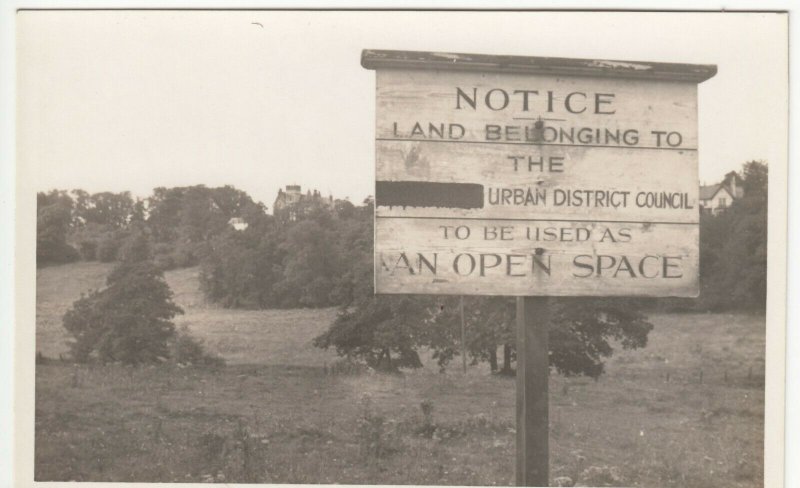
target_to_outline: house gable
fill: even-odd
[[[731,193],[729,189],[723,185],[718,185],[718,187],[714,193],[706,200],[713,200],[717,197],[721,190],[725,192],[725,196],[726,198],[730,198],[731,203],[735,198]]]

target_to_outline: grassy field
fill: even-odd
[[[221,371],[166,366],[134,368],[120,366],[76,365],[56,359],[68,354],[59,318],[81,292],[102,285],[110,266],[92,262],[41,269],[37,276],[37,347],[48,359],[36,369],[36,480],[273,482],[278,483],[339,483],[509,485],[514,482],[514,380],[490,376],[484,366],[471,367],[466,376],[454,368],[441,375],[433,365],[404,375],[331,374],[335,354],[314,348],[310,341],[331,323],[335,310],[233,311],[206,305],[197,290],[197,269],[168,272],[167,279],[185,313],[178,320],[229,362]],[[550,376],[551,479],[567,475],[580,486],[762,487],[764,317],[720,314],[689,315],[663,314],[650,317],[655,326],[647,349],[620,352],[608,362],[607,373],[598,381]]]

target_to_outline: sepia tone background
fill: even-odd
[[[50,115],[50,109],[58,107],[62,99],[71,97],[58,95],[60,89],[54,85],[65,85],[65,83],[46,84],[56,80],[56,76],[44,76],[42,73],[24,73],[21,76],[31,76],[37,83],[26,83],[25,86],[42,90],[36,96],[23,97],[25,100],[39,100],[32,102],[34,105],[26,108],[24,104],[20,104],[22,127],[32,124],[38,132],[23,132],[20,145],[22,183],[34,192],[50,190],[51,188],[74,189],[81,188],[93,193],[101,191],[132,191],[135,196],[147,197],[154,186],[186,186],[191,184],[204,184],[210,186],[233,184],[237,188],[244,188],[258,200],[263,200],[268,206],[274,207],[274,192],[290,183],[301,183],[304,191],[308,188],[322,188],[325,195],[350,196],[352,201],[360,204],[362,197],[368,196],[372,179],[371,150],[364,151],[365,146],[371,146],[371,142],[360,143],[357,137],[371,138],[371,129],[360,126],[360,123],[340,123],[340,114],[358,114],[359,120],[363,118],[370,124],[372,79],[359,70],[357,75],[367,80],[364,89],[352,91],[362,94],[354,96],[333,97],[337,100],[336,108],[321,109],[327,123],[307,125],[308,117],[297,117],[294,104],[282,107],[280,104],[269,100],[258,105],[269,114],[265,119],[237,131],[230,138],[215,138],[214,135],[230,129],[230,122],[223,126],[215,125],[214,114],[226,111],[218,109],[208,114],[209,124],[207,137],[199,134],[184,137],[187,139],[186,145],[170,145],[168,141],[155,142],[157,128],[175,131],[169,141],[182,141],[179,132],[196,126],[178,121],[190,119],[195,120],[191,116],[199,116],[203,120],[202,113],[195,113],[191,101],[176,101],[175,121],[153,117],[154,123],[142,123],[142,119],[148,119],[148,114],[162,112],[145,110],[140,102],[137,106],[113,107],[113,102],[127,98],[118,93],[107,94],[108,102],[112,104],[109,111],[99,109],[102,104],[82,113],[87,108],[79,103],[64,110],[54,109]],[[253,358],[240,351],[253,350],[258,358],[270,358],[258,368],[279,365],[287,370],[276,376],[261,370],[233,370],[228,372],[241,380],[238,391],[216,390],[212,386],[208,403],[214,405],[214,414],[224,419],[225,415],[242,416],[242,406],[226,406],[216,402],[228,402],[238,394],[240,399],[255,391],[280,391],[279,395],[268,395],[268,398],[245,398],[246,403],[259,405],[261,401],[286,401],[286,408],[306,402],[308,393],[314,391],[316,395],[332,395],[333,398],[324,398],[317,405],[322,405],[322,412],[304,412],[302,419],[288,417],[290,420],[281,420],[289,423],[291,428],[284,432],[285,426],[277,425],[275,431],[284,432],[290,438],[283,440],[279,452],[305,453],[310,446],[319,446],[324,439],[325,445],[332,441],[334,450],[338,442],[347,442],[336,429],[326,430],[326,412],[336,402],[336,397],[342,395],[342,385],[357,391],[363,412],[372,412],[370,408],[378,409],[368,415],[386,416],[391,420],[394,418],[400,422],[420,416],[423,428],[426,421],[425,409],[417,404],[431,401],[436,417],[434,416],[442,431],[457,437],[467,436],[468,444],[475,442],[477,447],[488,444],[497,449],[497,471],[503,472],[503,459],[508,457],[509,449],[513,449],[495,430],[512,428],[504,423],[502,416],[494,418],[492,412],[510,409],[509,387],[489,377],[487,380],[485,371],[471,371],[473,375],[459,379],[455,374],[426,376],[424,374],[398,378],[391,376],[370,380],[351,374],[344,375],[345,378],[336,378],[332,389],[330,386],[320,388],[307,384],[300,387],[296,399],[291,396],[291,387],[284,385],[258,385],[252,390],[245,385],[249,380],[258,382],[258,378],[267,378],[266,381],[286,381],[297,385],[297,379],[292,379],[292,366],[315,367],[325,372],[336,359],[332,356],[328,358],[315,349],[308,349],[308,357],[294,353],[290,357],[283,356],[287,348],[303,352],[314,335],[324,331],[326,323],[332,320],[334,311],[329,309],[320,312],[323,315],[287,316],[279,313],[277,316],[267,315],[234,316],[231,326],[234,330],[253,319],[253,327],[259,328],[259,324],[272,323],[271,334],[279,334],[272,337],[265,337],[262,345],[248,344],[247,347],[237,346],[234,341],[242,340],[241,334],[233,334],[232,337],[217,337],[207,342],[220,353],[226,351],[227,346],[229,364],[253,364]],[[722,382],[742,380],[747,382],[753,381],[753,374],[747,371],[736,377],[732,369],[711,369],[701,364],[716,353],[725,356],[735,363],[737,360],[747,361],[758,357],[759,352],[763,355],[763,335],[760,334],[750,337],[754,330],[759,330],[758,322],[748,323],[746,318],[721,317],[718,322],[703,323],[703,317],[687,320],[668,315],[662,317],[655,314],[653,322],[657,325],[651,337],[651,344],[632,356],[625,355],[614,356],[613,362],[609,362],[609,375],[593,386],[580,380],[566,380],[562,385],[560,379],[553,379],[554,394],[557,390],[563,394],[564,407],[583,405],[591,408],[597,415],[606,418],[602,411],[595,407],[605,403],[616,408],[620,403],[620,397],[603,398],[602,395],[620,394],[620,389],[608,388],[609,384],[620,387],[641,374],[641,361],[652,360],[653,358],[645,359],[640,354],[655,354],[664,357],[655,361],[672,361],[672,364],[678,363],[678,374],[670,368],[655,370],[649,379],[659,386],[655,388],[652,402],[632,405],[633,410],[647,420],[648,426],[656,425],[657,432],[673,431],[676,427],[668,423],[673,420],[682,421],[675,415],[667,415],[669,418],[666,425],[658,427],[658,423],[651,419],[661,413],[678,413],[680,408],[676,405],[669,403],[668,392],[661,391],[663,383],[673,384],[679,382],[682,388],[697,388],[698,390],[708,392],[707,385],[710,376]],[[713,120],[704,123],[704,107],[708,96],[701,91],[701,176],[705,170],[711,183],[722,180],[723,174],[731,170],[739,170],[742,163],[752,159],[770,161],[770,169],[776,169],[775,163],[782,160],[780,147],[783,132],[771,127],[767,131],[763,125],[757,125],[763,131],[754,137],[753,130],[748,128],[746,137],[743,134],[733,137],[730,135],[743,125],[730,122],[730,117],[742,117],[742,114],[749,114],[746,120],[759,120],[769,114],[774,114],[780,106],[780,99],[770,105],[770,97],[726,96],[726,104],[718,100],[711,106],[717,110],[706,111],[706,118],[710,112],[717,116],[721,112],[728,114],[725,124]],[[77,296],[74,293],[101,286],[109,267],[95,266],[96,263],[80,263],[67,269],[64,266],[50,269],[43,269],[38,277],[39,297],[48,297],[47,301],[39,300],[37,308],[53,306],[52,316],[47,309],[37,309],[37,317],[44,317],[55,331],[60,330],[60,316]],[[230,318],[229,312],[203,305],[205,298],[196,294],[196,268],[181,269],[167,274],[167,281],[176,294],[176,301],[189,311],[184,317],[192,326],[192,331],[200,334],[204,339],[212,336],[203,336],[204,328],[209,327],[209,333],[218,334],[220,325]],[[53,364],[46,365],[51,373],[41,383],[44,398],[48,392],[57,393],[64,385],[76,384],[76,408],[84,408],[85,404],[80,403],[85,395],[80,389],[96,381],[101,385],[123,385],[123,378],[115,378],[116,374],[126,375],[128,373],[116,370],[64,370]],[[759,418],[757,405],[748,405],[734,411],[728,405],[729,401],[707,405],[701,399],[690,400],[689,403],[700,402],[691,408],[688,417],[694,425],[722,426],[733,417]],[[264,144],[262,135],[267,127],[265,124],[274,123],[275,118],[282,122],[289,118],[291,130],[280,124],[287,133],[278,132],[279,136],[274,138],[287,144],[277,150],[273,144],[262,154],[251,147],[246,155],[236,154],[229,156],[225,145],[236,141],[236,137],[243,137],[240,132],[253,131],[247,140],[254,144]],[[453,397],[437,397],[431,390],[447,391],[448,388],[462,392],[486,388],[485,395],[492,401],[486,405],[483,411],[461,412],[452,416],[440,412],[450,412]],[[673,479],[679,482],[689,469],[695,469],[689,460],[680,458],[664,458],[660,449],[664,446],[664,439],[653,440],[654,457],[660,457],[652,466],[644,461],[640,470],[666,470],[663,479]],[[175,388],[175,382],[190,381],[185,387],[193,390],[195,381],[209,381],[202,372],[188,381],[185,374],[181,378],[170,378],[168,375],[147,376],[147,372],[139,372],[145,376],[137,377],[133,373],[128,379],[132,390],[140,390],[142,384],[149,385],[156,392],[168,392]],[[591,432],[591,422],[578,429],[576,425],[588,418],[589,411],[577,411],[574,418],[565,413],[566,418],[559,418],[556,420],[564,423],[565,437],[585,429],[586,432],[579,435],[588,436],[594,442],[606,435],[606,442],[614,442],[606,433],[615,429],[614,425],[601,427],[599,432]],[[341,481],[381,481],[383,479],[389,480],[385,482],[398,482],[396,478],[381,478],[381,467],[388,462],[372,463],[369,458],[361,459],[356,456],[356,459],[346,461],[364,462],[363,470],[349,475],[353,478],[342,478]],[[58,337],[58,332],[54,335],[43,334],[38,338],[36,351],[43,352],[43,358],[56,359],[59,353],[63,353],[63,337]],[[386,396],[388,392],[409,388],[420,396],[406,406],[409,412],[384,411],[387,405],[396,403],[396,399]],[[479,482],[483,484],[496,477],[492,473],[492,462],[485,466],[470,460],[460,460],[462,466],[472,467],[478,478],[455,478],[459,482]],[[570,449],[562,454],[576,465],[567,467],[580,474],[596,464],[598,468],[609,467],[601,462],[602,458],[592,460],[592,466],[581,466],[586,460],[582,448]],[[175,398],[159,398],[150,406],[157,411],[155,416],[166,414],[166,417],[188,415],[186,409],[171,403]],[[618,54],[609,50],[607,46],[603,54],[595,57],[628,59],[674,60],[668,57],[654,59],[654,53],[661,53],[660,49],[666,50],[666,46],[650,46],[651,55],[634,56],[622,54],[628,47],[618,49]],[[440,464],[429,466],[435,477],[420,480],[407,480],[406,482],[447,483],[449,470],[444,458],[437,461]],[[506,48],[500,43],[492,49],[456,48],[444,45],[442,50],[500,52],[509,54],[544,54],[541,50],[535,53],[519,49],[518,45]],[[72,98],[72,103],[76,100],[93,99],[95,104],[103,101],[102,88],[96,88],[92,91],[91,84],[80,83],[84,79],[77,75],[77,85],[86,90],[88,95]],[[108,462],[92,457],[78,461],[76,465],[79,471],[89,467],[90,472],[101,473],[109,469],[104,463]],[[571,44],[569,49],[564,48],[563,52],[552,46],[546,50],[546,55],[578,55],[591,58],[593,54]],[[718,138],[716,148],[709,148],[705,139],[709,138],[714,141],[713,132],[708,136],[703,127],[719,127],[723,125],[729,129],[721,132],[724,137]],[[151,419],[144,422],[151,440],[161,442],[162,437],[168,440],[174,433],[152,430],[153,424]],[[752,465],[743,467],[738,464],[740,459],[723,461],[732,463],[742,473],[739,475],[745,479],[739,480],[745,487],[751,482]],[[109,116],[104,121],[94,121],[94,125],[81,128],[78,121],[89,121],[92,113],[123,114]],[[703,158],[711,154],[724,154],[723,147],[727,150],[736,145],[736,155],[714,158],[715,163],[703,165]],[[712,343],[710,350],[696,349],[697,329],[702,329],[710,336],[701,343]],[[125,395],[120,395],[112,389],[106,392],[109,396],[97,402],[99,408],[104,405],[113,405],[115,401]],[[676,336],[665,336],[660,342],[658,332],[680,334],[683,326],[688,328],[684,333],[687,342],[677,347]],[[284,320],[287,324],[319,324],[320,329],[310,328],[304,338],[296,327],[282,326]],[[758,78],[770,71],[762,66],[741,79],[752,80],[753,73],[759,72],[752,86],[766,86]],[[163,144],[170,160],[181,160],[181,163],[164,164],[162,157],[151,155]],[[712,92],[717,96],[720,92],[736,92],[735,87],[747,87],[747,82],[740,81]],[[298,473],[283,473],[284,478],[278,478],[276,481],[324,481],[324,479],[292,478]],[[678,61],[714,62],[723,65],[719,59],[714,59],[716,52],[706,54],[709,58],[685,59],[683,56]],[[285,141],[301,134],[315,134],[307,139],[315,142],[301,145],[300,141]],[[50,49],[58,49],[54,46],[63,45],[64,39],[58,37],[58,29],[54,29],[52,42],[54,42]],[[124,87],[127,82],[105,79],[104,87]],[[427,457],[429,453],[426,447],[416,446],[408,452]],[[622,448],[630,442],[629,432],[616,439]],[[198,83],[199,86],[205,85],[195,80],[203,80],[203,73],[193,73],[189,84]],[[339,425],[342,430],[353,427],[347,423],[353,421],[350,417],[340,419]],[[108,449],[102,444],[102,435],[91,440],[96,449]],[[309,66],[315,66],[317,63],[311,62],[305,68],[285,69],[283,71],[307,73]],[[114,161],[132,158],[122,165],[103,163],[101,160],[113,159]],[[239,97],[247,93],[261,93],[257,87],[236,92]],[[373,20],[369,23],[355,17],[348,20],[359,26],[376,22]],[[740,39],[740,30],[731,29],[729,40]],[[747,141],[758,140],[764,147],[751,149]],[[51,52],[48,59],[46,45],[44,59],[53,61],[62,58]],[[745,438],[755,439],[759,434],[733,433],[734,436],[743,435]],[[258,23],[275,22],[275,18],[255,18]],[[220,164],[209,160],[224,158],[235,162]],[[241,120],[247,120],[231,113],[231,120],[241,125]],[[770,79],[780,78],[780,62]],[[299,147],[314,153],[295,156]],[[259,418],[254,408],[252,416],[254,422],[269,422]],[[104,141],[115,140],[114,147],[103,148]],[[290,21],[281,24],[294,26],[296,32],[302,31],[299,26],[303,24],[292,24]],[[739,60],[754,60],[756,53],[750,57],[740,54]],[[85,427],[84,435],[96,428],[103,429],[94,425]],[[337,161],[336,165],[319,164],[326,159]],[[775,52],[775,49],[761,49],[760,62],[763,62],[763,52]],[[607,29],[619,23],[605,19]],[[121,70],[107,69],[106,76],[119,73]],[[271,406],[274,412],[282,411],[279,403]],[[255,439],[260,434],[253,431],[245,435]],[[692,362],[691,353],[701,359],[701,363]],[[701,450],[712,450],[713,446],[694,446]],[[138,121],[126,122],[126,116],[137,114],[133,118]],[[347,140],[349,144],[333,144],[330,141]],[[230,78],[237,80],[247,77],[243,73]],[[153,402],[155,397],[149,394],[144,403]],[[199,425],[196,420],[187,419],[188,425]],[[445,453],[438,453],[437,456],[448,456],[450,447],[445,449]],[[735,480],[738,472],[731,470],[728,473]],[[721,52],[730,47],[730,44],[716,48]],[[209,149],[209,144],[213,146],[215,141],[227,141]],[[703,463],[720,462],[720,459],[703,460]],[[285,103],[285,97],[278,96],[275,101]],[[722,399],[722,394],[713,393],[712,398]],[[266,181],[269,184],[255,185],[254,181]],[[154,70],[142,66],[143,74]],[[733,105],[735,116],[731,112],[723,112]],[[256,29],[261,29],[250,22],[242,22]],[[331,22],[336,28],[341,28],[341,22]],[[761,448],[750,446],[749,451],[756,452]],[[685,398],[682,392],[675,399],[679,401]],[[129,70],[127,80],[137,73]],[[209,473],[195,473],[199,481],[202,476]],[[153,81],[154,86],[163,86],[160,81]],[[335,134],[326,134],[327,129],[337,131]],[[373,394],[363,398],[363,393],[372,391]],[[461,404],[465,399],[456,397],[456,402]],[[388,464],[408,461],[397,461],[397,456]],[[398,466],[401,470],[416,464]],[[679,446],[673,446],[672,453],[680,450]],[[192,415],[205,415],[205,412],[193,412]],[[252,343],[251,336],[244,336],[245,340]],[[406,45],[385,47],[411,48]],[[326,465],[322,471],[327,472],[332,468]],[[103,479],[103,475],[94,475],[94,479]],[[705,473],[705,466],[695,468]],[[363,189],[359,189],[357,182],[362,181]],[[629,361],[632,366],[626,370],[625,364]],[[740,350],[736,349],[740,346],[752,347]],[[292,86],[292,79],[283,82]],[[482,432],[476,439],[473,436],[476,432]],[[352,399],[344,399],[345,404],[352,402]],[[415,25],[425,25],[425,19]],[[242,107],[249,104],[246,101],[241,101]],[[366,105],[358,109],[359,101]],[[307,107],[309,113],[313,113],[313,107]],[[649,413],[646,416],[640,412],[643,409]],[[130,412],[134,417],[142,412]],[[230,147],[241,147],[243,145],[231,144]],[[44,341],[54,340],[51,346]],[[548,29],[554,28],[552,23],[548,23]],[[150,155],[142,154],[141,151],[149,151]],[[343,166],[339,161],[350,161]],[[31,180],[25,179],[26,170]],[[725,341],[736,341],[733,346]],[[643,428],[639,437],[645,437]],[[89,452],[81,446],[80,452]],[[68,38],[82,37],[71,34]],[[743,98],[750,100],[741,105]],[[307,425],[309,418],[316,420]],[[83,36],[92,29],[82,31]],[[756,103],[753,99],[760,99],[762,103]],[[334,188],[322,187],[326,183]],[[351,70],[356,72],[356,62]],[[320,80],[315,75],[308,78]],[[748,95],[756,90],[746,90]],[[766,153],[757,155],[750,151]],[[219,99],[219,95],[212,96],[212,99]],[[202,128],[202,121],[195,125]],[[610,375],[616,368],[617,375]],[[317,376],[310,376],[312,383]],[[776,61],[782,58],[776,53]],[[201,436],[209,432],[197,432]],[[216,442],[212,436],[208,442]],[[289,465],[297,460],[289,459]],[[203,309],[196,314],[195,308]],[[123,451],[128,454],[130,446]],[[249,16],[242,19],[244,21],[250,20]],[[637,32],[643,23],[638,23]],[[463,38],[463,34],[452,34]],[[696,53],[703,50],[686,51]],[[53,480],[61,477],[57,473]],[[762,36],[749,39],[763,39]],[[296,99],[307,100],[305,96]],[[126,123],[132,124],[126,130]],[[223,380],[230,384],[230,378]],[[212,432],[214,435],[221,435],[219,432]],[[503,479],[498,472],[497,479]],[[675,23],[686,26],[685,22]],[[711,36],[716,39],[723,35]],[[59,165],[51,161],[59,160]],[[670,351],[670,346],[678,349]],[[402,381],[402,385],[392,383]],[[93,377],[94,374],[100,374],[100,377]],[[720,416],[727,420],[719,421]],[[707,29],[704,35],[710,35]],[[35,113],[35,117],[26,119]],[[414,385],[415,380],[421,383]],[[652,476],[663,476],[651,473]],[[204,67],[204,63],[196,63]],[[111,132],[103,133],[103,129]],[[326,145],[318,141],[326,141]],[[721,337],[730,336],[724,340]],[[632,374],[632,377],[627,377],[627,374]],[[369,422],[373,417],[367,417]],[[231,430],[231,436],[236,430]],[[211,473],[212,477],[218,473]],[[705,479],[705,478],[692,478],[692,479]],[[164,384],[159,383],[163,381],[167,382]]]

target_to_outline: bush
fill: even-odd
[[[117,260],[120,246],[120,242],[113,236],[107,236],[99,242],[96,252],[97,259],[102,262],[112,262]]]
[[[73,262],[78,260],[80,256],[77,250],[71,246],[65,243],[52,243],[41,247],[37,247],[37,265],[40,266],[51,264],[61,264]]]
[[[326,374],[335,375],[360,375],[372,372],[373,370],[363,362],[355,360],[354,358],[344,357],[334,361],[329,365],[324,366]]]
[[[163,279],[163,273],[147,261],[122,263],[109,274],[106,288],[81,297],[64,316],[63,325],[74,338],[71,347],[75,361],[84,362],[94,355],[104,362],[119,362],[134,364],[166,361],[169,356],[169,341],[175,337],[175,329],[171,319],[183,311],[172,302],[172,293]]]
[[[155,266],[163,271],[171,270],[176,268],[175,262],[171,254],[162,254],[154,256],[153,261]]]
[[[140,231],[123,237],[119,240],[120,246],[117,254],[117,258],[122,261],[133,262],[139,262],[151,259],[148,240],[148,237]]]
[[[357,437],[359,444],[360,455],[363,461],[370,463],[379,459],[386,458],[403,450],[402,440],[397,423],[388,419],[383,415],[376,411],[369,396],[365,395],[361,401],[361,414],[357,419]]]
[[[420,403],[420,407],[422,414],[422,418],[417,430],[418,435],[428,438],[432,438],[435,432],[437,427],[433,419],[433,402],[430,400],[424,400]]]
[[[176,246],[176,248],[171,255],[172,260],[176,268],[184,268],[193,266],[197,264],[197,260],[192,249],[187,246]]]
[[[97,259],[97,249],[98,247],[96,242],[84,240],[79,243],[79,251],[81,259],[85,261],[93,261]]]
[[[154,261],[157,267],[163,270],[185,268],[197,265],[200,261],[200,257],[204,252],[204,243],[181,242],[165,243],[155,243],[154,250]]]
[[[356,306],[341,310],[328,330],[314,339],[313,344],[321,348],[334,348],[339,355],[363,361],[371,368],[394,373],[401,368],[420,368],[422,364],[417,351],[426,343],[428,325],[423,317],[427,314],[426,301],[416,296],[370,296],[360,298]]]
[[[193,337],[189,332],[188,328],[184,325],[176,334],[174,338],[170,343],[170,358],[175,364],[202,366],[213,368],[221,368],[225,364],[224,359],[206,350],[202,341]]]
[[[158,243],[152,246],[153,254],[153,261],[156,267],[164,271],[170,270],[176,268],[174,259],[171,253],[172,251],[172,246],[165,243]]]

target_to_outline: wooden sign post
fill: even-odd
[[[517,485],[548,485],[548,342],[549,312],[547,296],[696,296],[698,292],[699,191],[697,161],[697,84],[715,75],[716,66],[639,62],[444,53],[364,50],[361,65],[376,72],[375,293],[398,293],[517,296]]]
[[[517,486],[547,486],[549,473],[549,394],[548,390],[549,356],[548,348],[549,308],[546,297],[517,297],[517,360],[516,383],[517,394],[516,409],[516,482]]]

